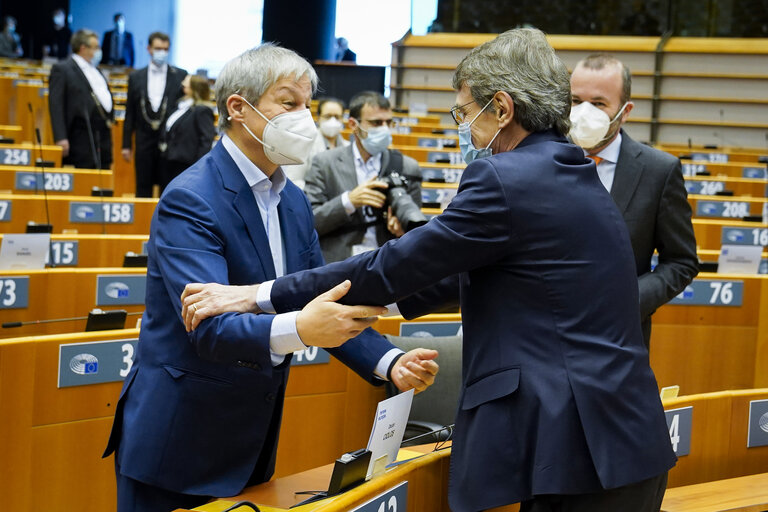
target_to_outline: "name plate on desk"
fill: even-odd
[[[74,223],[98,223],[121,224],[129,224],[134,222],[134,203],[125,203],[107,202],[103,203],[87,202],[71,202],[69,210],[69,222]]]
[[[680,166],[682,166],[682,172],[684,176],[695,176],[700,173],[707,172],[707,167],[705,164],[697,163],[684,163]]]
[[[420,168],[422,178],[424,182],[434,182],[457,183],[460,181],[463,169],[444,168]]]
[[[124,305],[143,305],[145,300],[146,284],[146,275],[99,275],[97,278],[97,289],[96,306]]]
[[[677,456],[684,456],[690,454],[690,444],[692,428],[692,415],[693,407],[689,406],[684,408],[669,410],[665,410],[666,421],[670,436],[670,440],[674,451]]]
[[[754,400],[750,402],[749,417],[749,423],[747,447],[749,448],[761,446],[768,446],[768,400]]]
[[[699,152],[691,154],[691,159],[695,161],[706,161],[716,163],[727,163],[729,160],[729,155],[724,153],[710,153]]]
[[[26,166],[30,165],[31,159],[31,151],[27,149],[11,148],[2,148],[0,151],[0,162],[4,165],[9,165]]]
[[[53,264],[57,266],[77,266],[79,254],[79,241],[51,241],[50,248],[45,261],[46,265],[51,265],[51,252],[53,256]]]
[[[754,167],[743,167],[742,170],[742,178],[763,179],[768,178],[768,171],[766,168]]]
[[[42,183],[44,183],[46,191],[69,192],[73,190],[73,174],[69,173],[51,173],[33,172],[27,172],[21,171],[15,173],[15,186],[16,190],[42,190]]]
[[[715,195],[719,192],[725,190],[725,183],[721,181],[685,181],[685,188],[689,194],[710,195]]]
[[[430,151],[427,156],[427,161],[431,163],[444,163],[459,164],[463,163],[463,158],[460,152],[452,152]]]
[[[669,304],[684,305],[732,306],[741,306],[743,298],[743,281],[737,280],[700,280],[696,279],[690,284],[678,295],[669,302]]]
[[[768,246],[768,228],[755,228],[751,229],[747,228],[727,227],[722,227],[721,244],[742,245],[751,245]]]
[[[422,203],[439,203],[441,208],[445,209],[455,196],[457,193],[457,189],[453,188],[422,188],[421,192],[422,196]]]
[[[704,217],[742,218],[750,215],[750,208],[748,202],[738,201],[716,201],[698,200],[696,207],[696,215]]]
[[[441,149],[444,147],[450,147],[454,148],[458,147],[458,143],[457,139],[453,138],[420,137],[417,142],[418,147],[429,147]]]
[[[29,276],[22,277],[0,277],[0,309],[19,309],[28,307],[29,299]]]
[[[291,362],[291,366],[307,365],[326,364],[330,362],[330,356],[328,352],[316,346],[311,346],[304,350],[295,352]]]
[[[133,339],[127,339],[81,343],[63,344],[59,346],[58,385],[59,388],[123,381],[132,367],[138,339]]]
[[[460,321],[444,321],[442,322],[402,322],[400,325],[400,336],[431,337],[455,336],[461,334],[462,324]]]
[[[407,512],[407,506],[408,482],[404,481],[395,487],[388,490],[365,503],[351,510],[351,512]]]

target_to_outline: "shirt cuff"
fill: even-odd
[[[391,303],[393,304],[386,305],[387,311],[385,314],[378,316],[385,317],[389,317],[394,316],[401,315],[398,304],[396,303]]]
[[[355,206],[354,206],[349,198],[349,191],[345,191],[341,196],[341,201],[343,206],[345,210],[348,215],[353,215],[356,210]]]
[[[380,360],[374,370],[374,375],[382,380],[389,381],[388,372],[389,368],[394,359],[398,356],[405,353],[401,349],[393,348],[385,354]]]
[[[303,344],[298,334],[296,326],[296,319],[298,312],[280,314],[275,316],[271,325],[270,336],[270,349],[272,362],[273,366],[277,366],[285,360],[285,356],[297,351],[305,350],[307,346]]]
[[[271,280],[260,284],[257,290],[256,299],[257,304],[260,310],[266,313],[274,314],[275,310],[271,302],[271,290],[275,280]]]

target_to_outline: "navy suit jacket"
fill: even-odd
[[[664,473],[675,463],[657,386],[641,336],[637,278],[627,228],[613,201],[599,181],[593,163],[584,158],[582,150],[550,131],[531,134],[514,149],[467,165],[455,198],[439,217],[376,250],[315,270],[278,278],[272,287],[272,302],[278,311],[294,310],[330,284],[349,278],[353,285],[344,302],[386,304],[416,293],[435,298],[433,283],[443,280],[442,287],[450,291],[451,276],[461,274],[460,296],[464,334],[462,390],[451,459],[450,506],[456,512],[484,509],[528,499],[534,495],[581,493],[617,487]]]
[[[134,49],[133,37],[132,33],[125,31],[123,34],[123,41],[122,48],[118,51],[119,58],[116,60],[112,58],[112,45],[115,29],[104,32],[102,43],[102,64],[111,65],[120,65],[133,67],[135,54]]]
[[[271,462],[263,475],[256,475],[256,480],[267,481],[273,472],[277,437],[268,435],[270,423],[280,418],[289,362],[273,367],[268,343],[273,315],[228,313],[203,321],[195,331],[187,334],[182,323],[180,295],[188,282],[213,282],[243,285],[275,278],[275,270],[260,213],[249,185],[220,142],[207,155],[171,182],[161,197],[152,221],[148,249],[146,304],[135,361],[126,379],[117,408],[113,429],[105,455],[115,451],[122,475],[168,490],[189,494],[224,496],[239,493],[250,479],[262,451]],[[287,273],[323,265],[309,204],[301,190],[288,181],[283,191],[278,208],[285,251],[285,266]],[[369,328],[354,339],[331,353],[375,384],[373,370],[382,356],[394,346]]]

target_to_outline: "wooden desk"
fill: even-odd
[[[697,246],[699,249],[714,250],[720,250],[723,240],[723,233],[730,228],[735,228],[739,230],[741,236],[747,239],[757,236],[759,241],[759,235],[761,231],[768,228],[768,224],[757,222],[747,222],[739,220],[703,218],[693,218],[692,221]]]
[[[44,496],[62,510],[84,512],[109,512],[115,509],[114,463],[112,459],[101,459],[111,427],[115,404],[122,386],[121,381],[62,388],[57,387],[60,345],[138,338],[138,329],[0,339],[0,461],[0,511],[32,512],[39,509],[38,497]],[[275,476],[276,478],[330,463],[343,453],[366,445],[377,402],[385,398],[384,387],[372,387],[334,358],[328,363],[293,367],[286,391]],[[118,363],[125,360],[122,352]]]
[[[129,312],[136,313],[144,311],[144,296],[143,285],[146,273],[146,268],[57,268],[44,270],[22,271],[0,271],[0,324],[11,322],[33,322],[38,320],[57,319],[87,316],[90,310],[97,307],[106,310],[123,309]],[[61,322],[25,325],[20,327],[0,328],[0,338],[84,331],[85,319]],[[125,325],[135,325],[138,316],[129,316]],[[27,306],[23,305],[25,281],[27,285]]]
[[[158,199],[128,198],[104,198],[67,195],[48,196],[47,206],[54,232],[59,233],[66,229],[77,233],[104,234],[148,234],[152,217]],[[0,207],[10,208],[10,218],[0,222],[0,232],[9,233],[25,233],[27,223],[31,220],[41,224],[46,221],[46,202],[42,194],[36,195],[0,194]],[[106,213],[112,222],[102,223],[93,221],[99,219]],[[122,222],[130,217],[131,210],[133,214],[133,222]]]
[[[328,512],[347,511],[366,502],[405,481],[408,481],[408,493],[407,510],[422,512],[440,512],[448,510],[447,497],[447,489],[450,449],[433,452],[434,444],[400,450],[400,458],[420,457],[390,469],[385,473],[341,495],[302,506],[295,510],[305,512]],[[296,491],[327,489],[333,466],[329,464],[321,467],[270,481],[247,489],[237,496],[219,500],[193,509],[197,511],[218,512],[242,500],[248,500],[262,507],[264,511],[283,511],[308,498],[308,495],[296,495]]]
[[[111,188],[113,179],[111,170],[92,170],[68,168],[48,168],[43,171],[39,167],[29,166],[10,166],[0,165],[0,190],[15,194],[43,194],[43,183],[46,187],[46,192],[55,195],[65,195],[90,196],[94,187],[103,188]]]
[[[54,162],[54,167],[60,168],[62,164],[62,150],[60,146],[52,145],[44,145],[40,146],[30,143],[15,143],[13,144],[0,144],[0,151],[3,151],[3,158],[0,162],[0,165],[24,165],[34,169],[35,162],[40,156],[42,150],[42,159]],[[29,158],[24,162],[19,162],[9,154],[2,150],[20,150],[28,153]]]
[[[107,235],[85,234],[53,234],[51,238],[54,254],[54,262],[57,267],[79,267],[83,268],[94,267],[121,267],[126,253],[131,252],[141,254],[145,243],[148,241],[148,235]],[[4,235],[0,233],[0,242]]]
[[[763,512],[768,509],[768,473],[747,476],[667,489],[661,509],[662,512]]]

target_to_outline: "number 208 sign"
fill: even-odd
[[[138,339],[127,339],[68,344],[59,345],[59,373],[58,388],[122,381],[128,375],[133,363]]]

